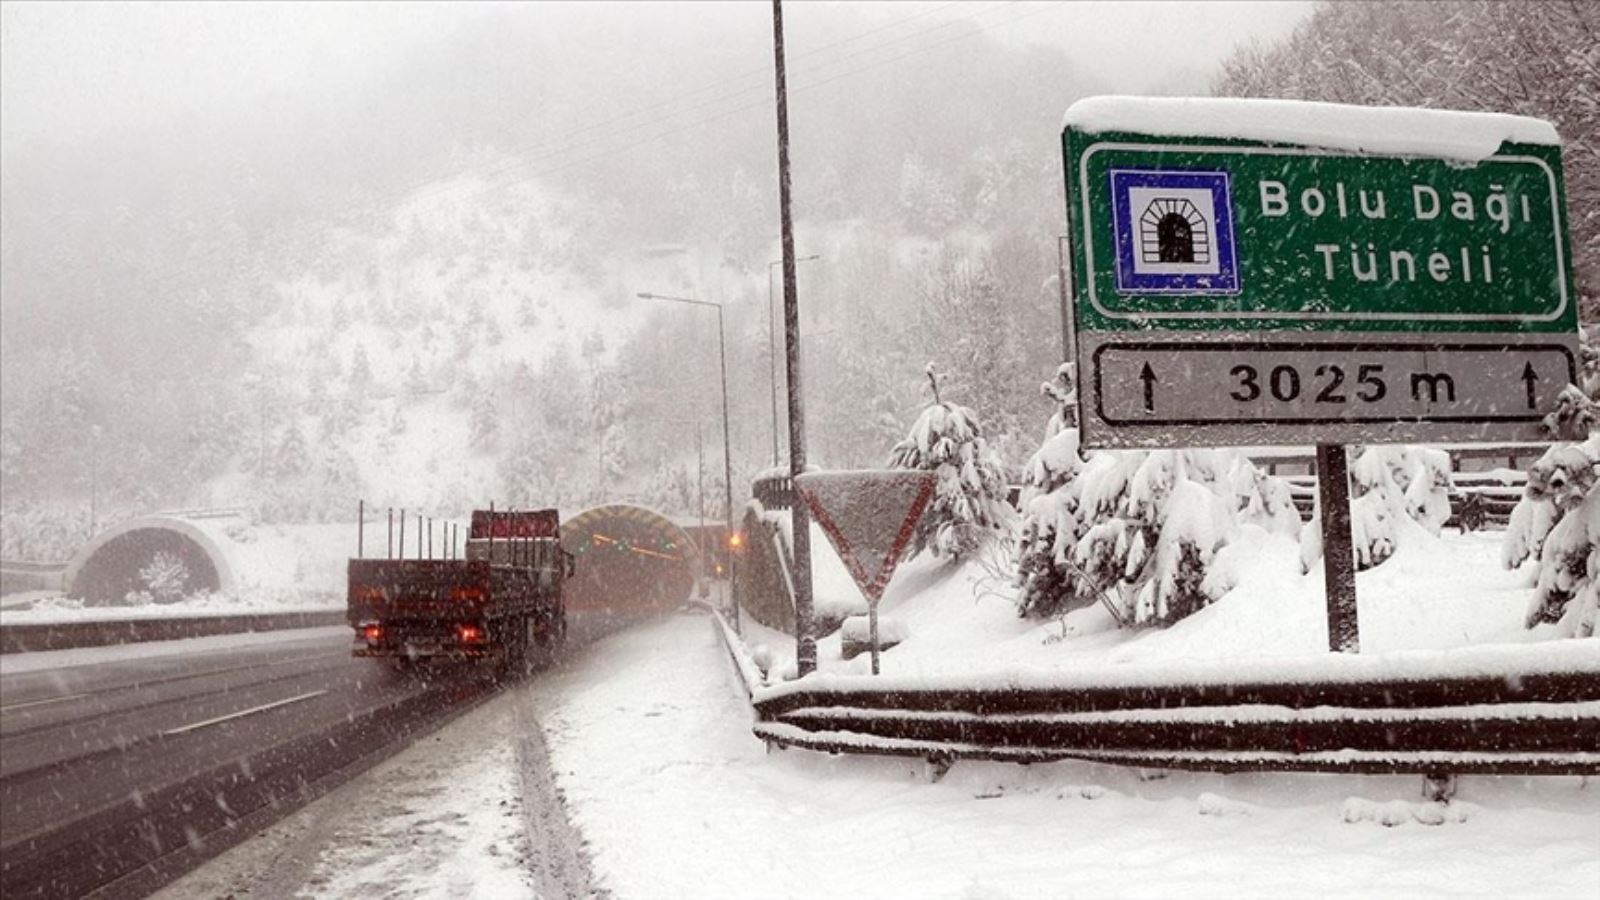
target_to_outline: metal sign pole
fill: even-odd
[[[773,0],[773,17],[779,169],[780,206],[783,273],[786,372],[787,376],[791,479],[806,472],[806,457],[799,335],[800,330],[792,214],[786,74],[781,0]],[[797,672],[803,677],[816,669],[816,642],[813,632],[810,527],[806,504],[796,499],[791,504],[794,594],[797,652]]]
[[[1316,456],[1321,510],[1323,552],[1329,647],[1331,652],[1359,653],[1359,632],[1350,510],[1350,497],[1346,447],[1338,444],[1318,444]]]
[[[874,676],[880,674],[880,657],[879,634],[878,603],[875,599],[869,603],[869,634],[871,658],[871,671]]]
[[[1075,334],[1068,273],[1067,254],[1069,235],[1063,234],[1057,238],[1058,260],[1058,287],[1063,340],[1062,357],[1063,362],[1073,362],[1075,358]]]

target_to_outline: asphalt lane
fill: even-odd
[[[280,808],[285,812],[312,796],[318,783],[482,698],[493,686],[475,670],[436,670],[423,677],[400,677],[379,661],[352,659],[347,634],[0,675],[0,893],[6,896],[79,896],[174,856],[191,866],[234,841],[239,823]]]

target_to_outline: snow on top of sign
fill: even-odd
[[[1100,96],[1077,101],[1066,112],[1062,126],[1087,133],[1121,131],[1154,135],[1246,139],[1363,152],[1482,160],[1496,153],[1504,142],[1559,146],[1561,141],[1553,125],[1545,120],[1502,114],[1396,107],[1370,107],[1315,102],[1250,98],[1187,98]]]

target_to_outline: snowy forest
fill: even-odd
[[[507,9],[448,35],[444,47],[388,74],[371,96],[252,110],[223,128],[194,132],[186,160],[162,154],[166,133],[125,135],[136,150],[108,167],[79,150],[41,146],[6,158],[0,277],[0,453],[6,558],[64,559],[96,523],[168,507],[241,506],[267,522],[352,520],[357,500],[454,514],[484,504],[583,506],[630,499],[675,515],[720,514],[724,494],[715,311],[638,299],[645,291],[724,304],[735,506],[774,457],[769,283],[778,254],[772,140],[761,53],[737,51],[708,23],[694,67],[652,86],[625,82],[624,46],[574,57],[553,30]],[[1055,405],[1038,390],[1062,359],[1055,261],[1063,224],[1059,115],[1073,101],[1109,87],[1058,50],[1007,46],[971,23],[916,33],[904,47],[929,49],[918,78],[871,77],[869,94],[820,66],[793,102],[796,216],[811,458],[822,467],[882,466],[932,400],[926,364],[937,364],[941,399],[974,411],[1007,483],[1021,483]],[[1562,133],[1583,319],[1600,322],[1600,10],[1575,1],[1507,7],[1497,3],[1321,4],[1284,43],[1245,47],[1216,72],[1211,93],[1500,111],[1550,118]],[[381,138],[352,152],[332,126],[355,110]],[[843,13],[809,36],[812,47],[844,42],[862,26]],[[1172,585],[1129,605],[1130,614],[1162,618]],[[681,102],[659,85],[724,84]],[[1232,483],[1231,459],[1206,464],[1206,484]],[[292,130],[321,138],[293,149],[274,135]],[[611,123],[580,151],[598,115]],[[1174,80],[1167,93],[1194,93],[1196,83]]]

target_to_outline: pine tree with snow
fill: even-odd
[[[1512,570],[1530,559],[1536,560],[1534,593],[1527,612],[1526,625],[1530,628],[1543,623],[1557,623],[1559,633],[1580,637],[1594,636],[1600,626],[1600,433],[1581,444],[1559,444],[1551,447],[1530,469],[1523,497],[1510,516],[1502,550],[1502,562]]]
[[[1024,470],[1023,521],[1018,544],[1018,609],[1022,616],[1057,616],[1096,602],[1104,602],[1121,624],[1164,625],[1181,619],[1224,595],[1237,580],[1236,561],[1218,568],[1220,556],[1248,528],[1296,537],[1302,526],[1284,481],[1264,474],[1239,453],[1209,450],[1096,452],[1084,459],[1079,450],[1070,369],[1064,366],[1042,391],[1059,405],[1047,429],[1046,441]]]
[[[470,399],[470,441],[473,447],[493,447],[499,432],[499,410],[493,394],[483,388],[472,393]]]
[[[273,456],[270,475],[276,480],[298,476],[310,469],[310,454],[305,436],[298,422],[291,422]]]
[[[1556,408],[1544,417],[1541,424],[1544,430],[1555,439],[1565,441],[1580,440],[1600,430],[1600,325],[1579,330],[1580,370],[1577,383],[1568,385],[1557,397]]]
[[[165,551],[157,551],[149,564],[139,570],[139,578],[149,596],[157,603],[170,603],[182,599],[191,573],[181,558]]]
[[[1002,462],[984,438],[981,422],[972,409],[940,399],[939,378],[930,362],[926,369],[934,401],[925,409],[904,439],[891,450],[890,468],[935,471],[938,479],[934,496],[907,548],[908,557],[930,549],[935,556],[953,561],[964,559],[980,547],[987,536],[1000,536],[1013,525],[1014,513],[1006,501],[1007,489]]]
[[[1353,498],[1350,505],[1353,549],[1358,572],[1370,569],[1389,559],[1402,543],[1410,521],[1436,536],[1452,513],[1449,494],[1451,484],[1449,455],[1443,451],[1408,445],[1367,446],[1360,451],[1350,469]],[[1302,532],[1302,570],[1309,572],[1322,556],[1320,506],[1307,529]]]
[[[1022,520],[1016,544],[1018,607],[1022,616],[1056,616],[1093,600],[1079,598],[1073,581],[1062,562],[1062,548],[1079,538],[1074,494],[1064,489],[1084,470],[1079,444],[1072,364],[1061,364],[1053,381],[1042,384],[1040,393],[1054,401],[1058,407],[1046,427],[1046,441],[1024,466],[1021,502]]]

